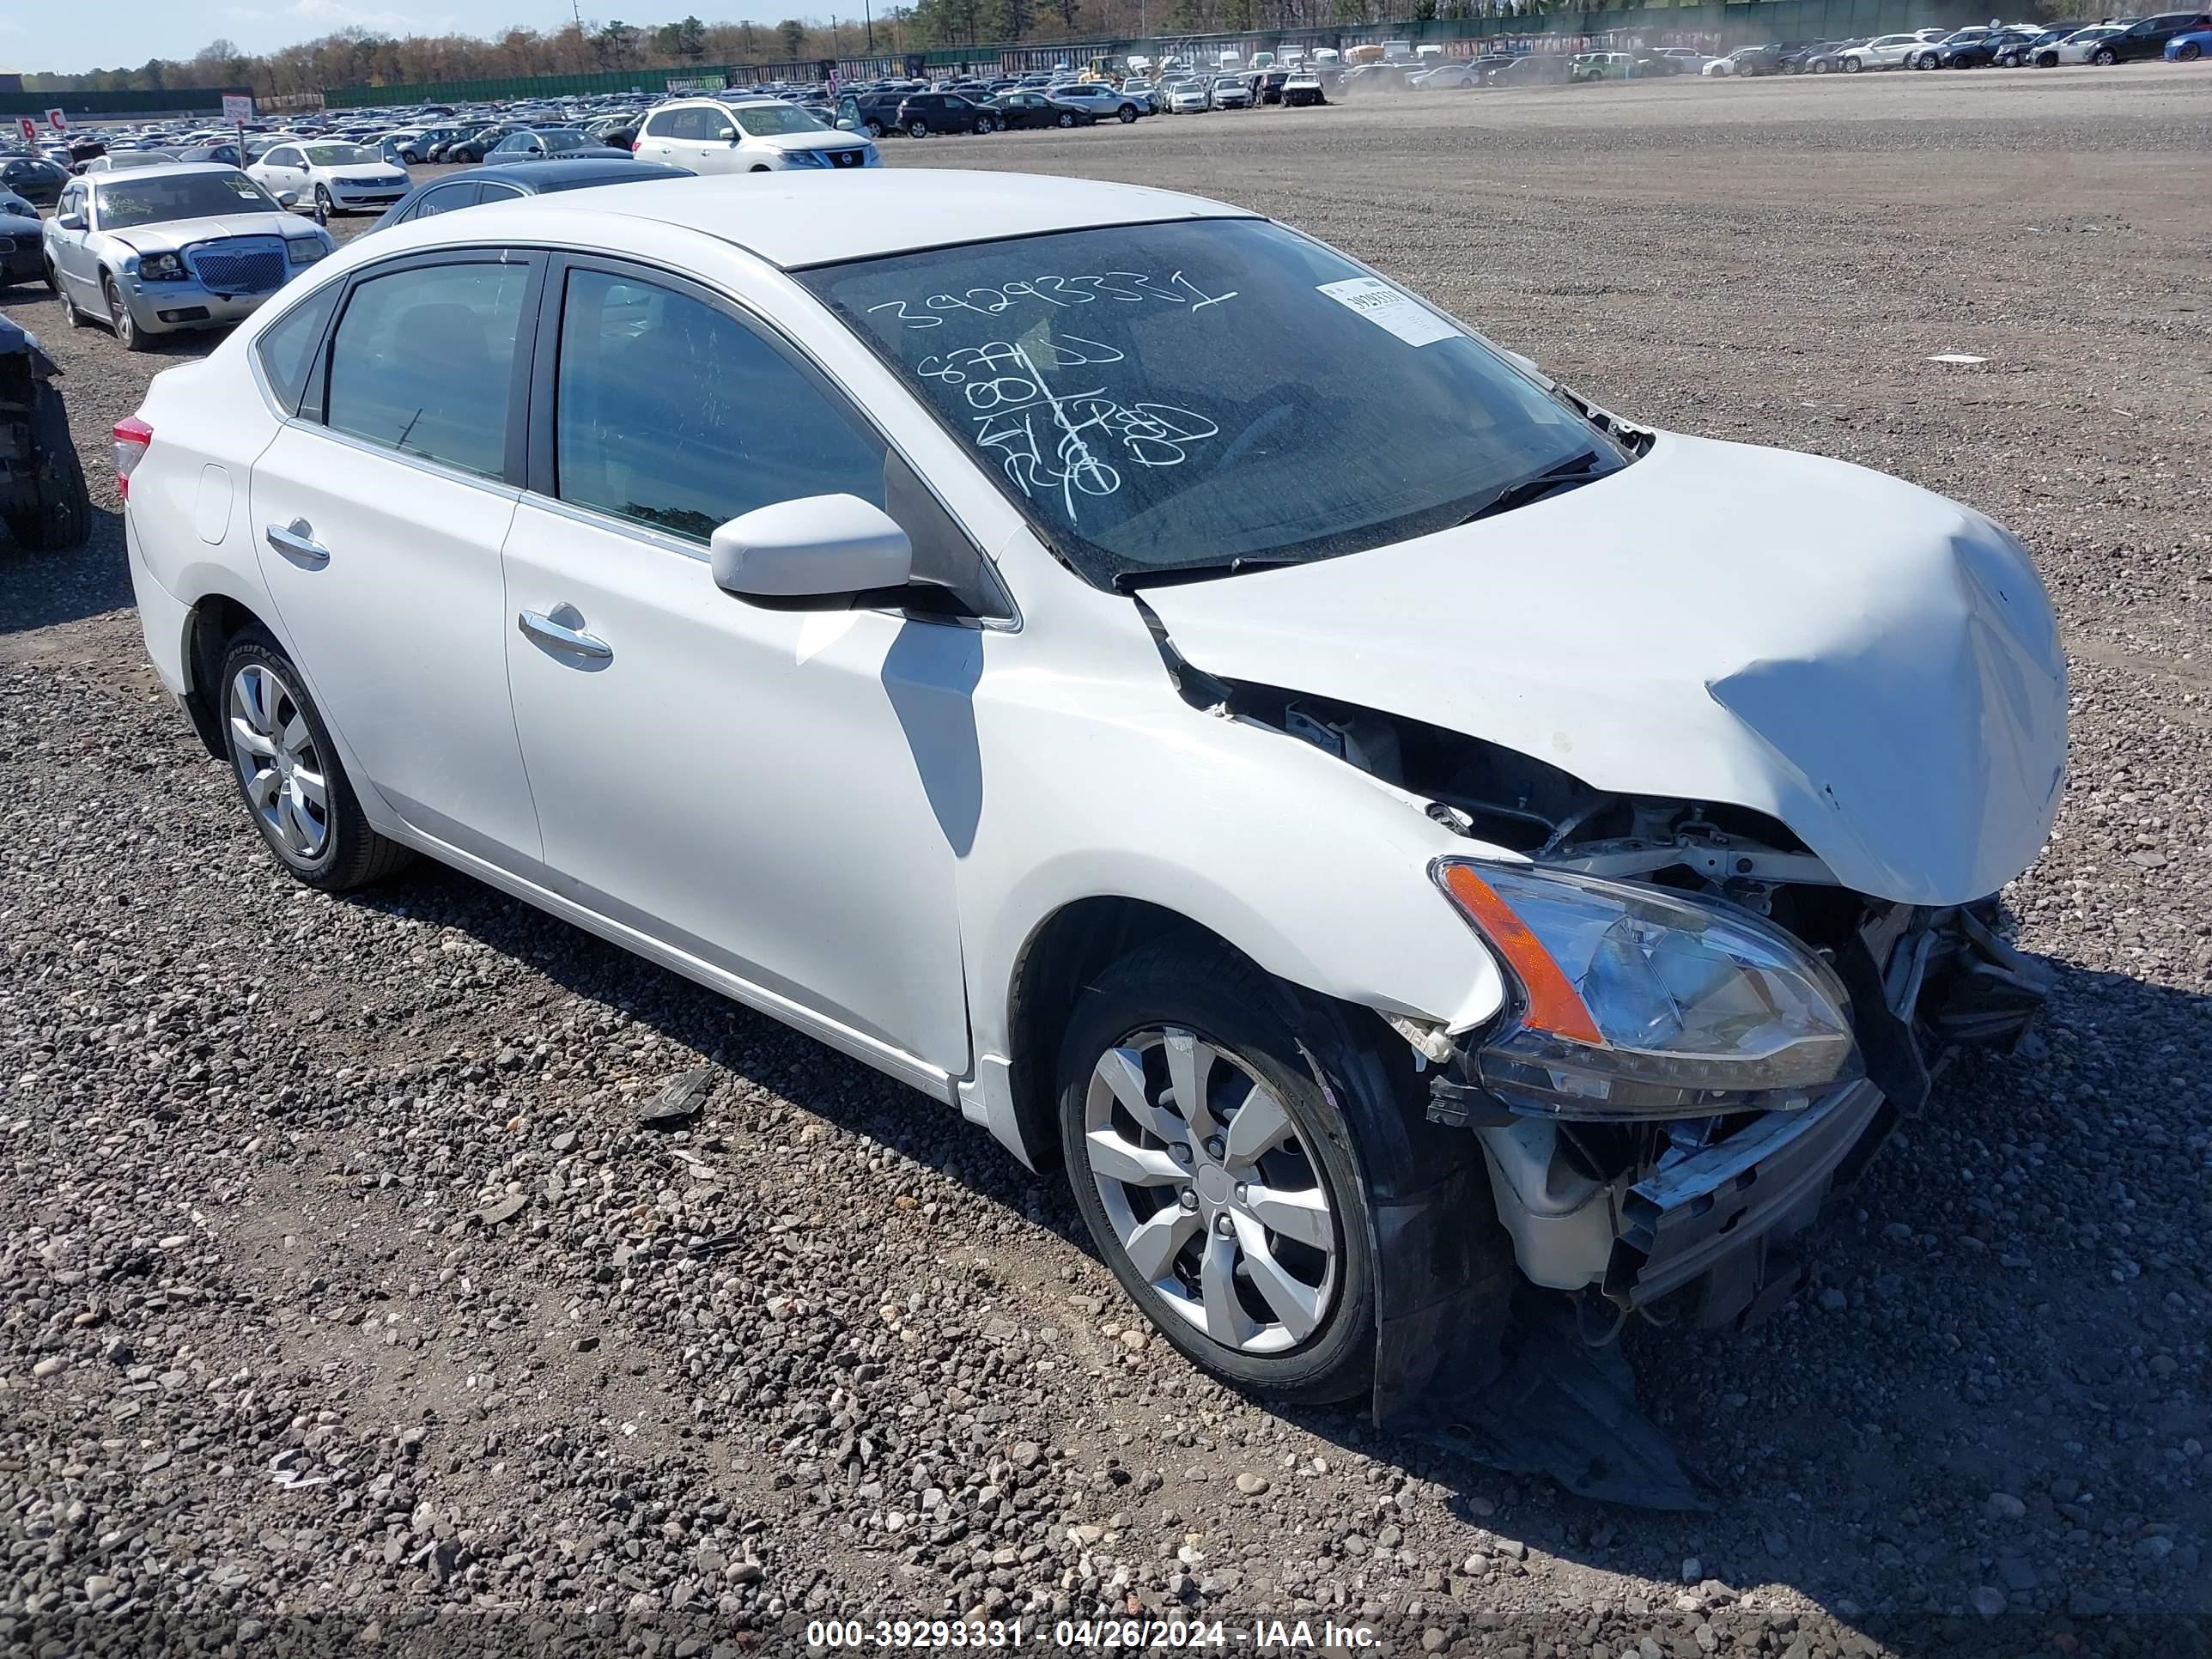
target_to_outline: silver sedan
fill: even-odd
[[[295,274],[328,254],[336,245],[327,231],[300,222],[284,210],[289,205],[234,167],[216,164],[175,164],[73,179],[42,233],[44,267],[72,326],[81,326],[88,313],[106,319],[125,349],[141,349],[154,335],[234,323],[249,315]]]

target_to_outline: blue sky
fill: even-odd
[[[250,53],[270,51],[355,24],[391,33],[493,33],[516,24],[539,28],[555,27],[571,20],[568,0],[0,0],[0,70],[72,72],[142,64],[150,58],[187,59],[214,38],[227,37]],[[792,13],[767,3],[665,0],[593,0],[581,8],[586,21],[617,16],[632,24],[653,26],[695,12],[709,21],[774,21]]]

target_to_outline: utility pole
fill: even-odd
[[[872,33],[872,0],[864,0],[864,23],[866,33],[866,52],[872,57],[874,51]]]

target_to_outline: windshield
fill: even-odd
[[[801,277],[886,360],[975,455],[1042,534],[1093,583],[1229,561],[1305,562],[1347,554],[1455,526],[1506,487],[1595,450],[1606,464],[1620,455],[1595,428],[1445,317],[1319,245],[1263,220],[1220,219],[1089,230],[927,251],[816,269]]]
[[[102,183],[97,195],[98,223],[101,229],[111,230],[174,221],[253,212],[277,212],[283,210],[252,180],[240,172],[180,174]]]
[[[317,167],[345,166],[380,162],[382,159],[379,149],[352,144],[317,144],[306,147],[305,153],[309,165]]]
[[[739,106],[732,112],[741,130],[750,137],[764,137],[825,131],[825,124],[799,106],[783,104]]]

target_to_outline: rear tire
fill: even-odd
[[[2117,54],[2109,46],[2098,49],[2092,56],[2089,61],[2094,65],[2106,67],[2115,65],[2118,61]]]
[[[257,624],[240,630],[228,645],[216,690],[216,714],[242,800],[265,843],[288,872],[306,885],[326,891],[346,892],[380,879],[413,860],[411,850],[376,833],[363,814],[325,725],[300,672],[272,635]]]
[[[908,122],[905,130],[910,137],[920,139],[928,136],[929,130],[926,122],[919,118]]]
[[[1271,1404],[1331,1404],[1359,1396],[1371,1387],[1376,1309],[1368,1196],[1347,1127],[1310,1066],[1284,992],[1249,962],[1212,943],[1184,937],[1143,948],[1099,975],[1079,1002],[1066,1028],[1057,1072],[1061,1137],[1075,1198],[1104,1261],[1164,1337],[1194,1363]],[[1196,1078],[1200,1104],[1176,1101],[1174,1078]],[[1312,1053],[1326,1073],[1343,1071],[1326,1042]],[[1240,1145],[1237,1124],[1255,1110],[1260,1123]],[[1127,1110],[1128,1079],[1145,1115]],[[1124,1181],[1113,1171],[1134,1168],[1143,1183]]]
[[[885,137],[885,130],[882,125],[871,119],[864,124],[864,129],[867,137],[873,140],[880,141]]]
[[[1849,58],[1844,60],[1842,66],[1844,73],[1856,75],[1862,72],[1863,68],[1863,61],[1856,58]]]
[[[58,551],[82,544],[89,533],[91,506],[79,455],[70,433],[62,396],[52,386],[42,383],[35,388],[28,419],[34,467],[33,501],[30,508],[8,515],[7,527],[20,547],[34,551]]]
[[[2186,42],[2176,49],[2176,61],[2195,61],[2202,57],[2202,47],[2195,42]]]

